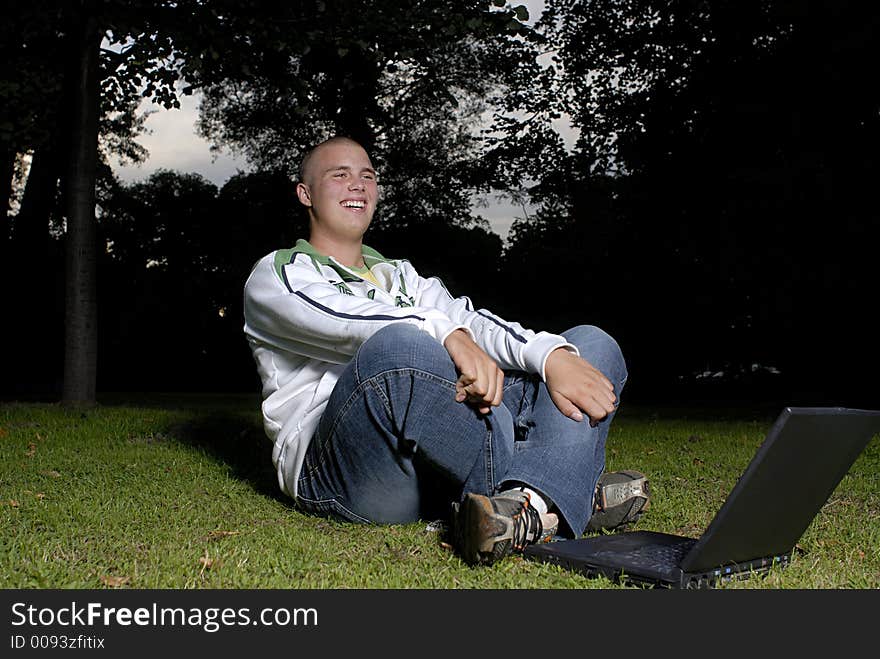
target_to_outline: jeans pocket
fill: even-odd
[[[297,496],[296,502],[297,508],[309,514],[334,519],[339,521],[366,524],[372,523],[348,509],[335,498],[316,500],[309,499],[302,496]]]

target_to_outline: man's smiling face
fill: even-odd
[[[368,227],[375,211],[378,194],[376,175],[366,151],[356,143],[346,140],[337,140],[319,146],[309,157],[303,173],[303,181],[296,187],[299,200],[309,209],[312,230],[339,239],[360,239]]]

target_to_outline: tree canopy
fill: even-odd
[[[352,137],[366,146],[382,176],[383,204],[375,223],[375,233],[390,225],[397,229],[420,221],[468,225],[476,221],[469,198],[476,190],[509,189],[514,158],[495,158],[496,168],[481,166],[499,139],[515,132],[505,118],[523,107],[540,68],[536,62],[539,37],[520,21],[528,16],[524,8],[476,0],[456,3],[455,7],[419,1],[369,0],[354,11],[343,1],[272,4],[257,39],[240,16],[242,41],[248,46],[223,59],[222,66],[201,71],[197,77],[203,93],[201,128],[207,137],[243,152],[257,168],[288,171],[293,176],[306,149],[336,133]]]
[[[876,177],[880,98],[875,85],[865,84],[880,44],[869,32],[880,20],[877,9],[853,2],[790,3],[770,0],[665,3],[645,0],[548,1],[564,93],[558,94],[579,132],[578,146],[535,198],[544,207],[533,220],[516,225],[510,255],[556,264],[562,279],[605,283],[609,292],[586,303],[621,338],[643,381],[690,380],[708,374],[724,378],[781,372],[792,386],[821,392],[831,378],[836,389],[858,391],[865,383],[847,364],[861,359],[878,360],[866,336],[870,313],[863,303],[877,288],[878,278],[871,254],[878,241],[877,207],[870,199],[871,177]],[[817,354],[818,346],[834,345],[835,358]],[[577,313],[562,313],[563,326]]]
[[[857,398],[877,362],[870,305],[879,284],[874,258],[880,224],[872,195],[879,168],[880,90],[872,84],[880,10],[855,1],[713,0],[547,0],[540,21],[512,2],[468,0],[453,7],[421,1],[368,0],[354,13],[345,1],[191,0],[160,2],[94,0],[66,3],[18,3],[1,29],[0,142],[8,182],[23,152],[33,156],[24,196],[3,227],[5,282],[16,281],[37,262],[49,264],[12,289],[19,322],[4,329],[7,347],[23,329],[45,347],[38,357],[11,354],[12,390],[50,390],[58,380],[65,280],[58,261],[74,227],[93,219],[99,326],[98,379],[114,389],[134,386],[239,388],[254,375],[240,336],[240,289],[253,260],[304,235],[290,180],[305,149],[333,134],[348,134],[366,145],[379,170],[384,202],[367,242],[389,256],[407,256],[424,272],[440,275],[452,291],[535,328],[557,330],[589,321],[617,336],[630,362],[632,395],[647,397],[696,391],[756,397],[768,391]],[[217,145],[246,155],[254,168],[218,188],[191,173],[161,172],[135,185],[120,185],[98,157],[92,182],[68,162],[81,127],[70,125],[74,28],[93,20],[97,114],[96,149],[139,158],[137,101],[147,96],[174,108],[181,93],[201,92],[201,131]],[[475,192],[518,193],[536,209],[517,220],[506,245],[491,231],[472,202]],[[66,194],[75,178],[84,192],[97,187],[97,212]],[[577,136],[569,150],[558,127],[566,118]],[[174,328],[174,346],[149,340]],[[36,359],[41,375],[26,383]]]

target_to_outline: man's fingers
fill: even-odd
[[[582,407],[593,420],[600,420],[614,411],[614,397],[601,390],[599,390],[581,400]]]
[[[467,387],[474,382],[475,376],[469,373],[461,373],[455,384],[456,390],[456,402],[462,402],[468,398]]]
[[[603,387],[613,395],[614,387],[610,380],[600,371],[591,365],[590,366],[594,378],[597,383]]]
[[[503,399],[504,387],[504,373],[501,369],[497,369],[496,374],[496,392],[491,404],[494,406],[500,405]]]
[[[551,398],[562,414],[576,421],[583,421],[585,413],[589,418],[592,427],[613,412],[615,408],[611,397],[603,394],[593,395],[581,395],[571,398],[557,391],[550,391]]]
[[[612,391],[600,390],[596,392],[596,399],[605,409],[609,413],[614,410],[614,405],[616,401],[616,397]]]
[[[491,403],[495,400],[496,394],[494,385],[490,386],[486,383],[478,381],[462,388],[471,402],[482,402]]]
[[[491,369],[477,377],[471,376],[461,376],[456,383],[456,402],[462,402],[466,401],[475,405],[480,412],[485,414],[491,411],[491,407],[500,405],[503,398],[503,389],[504,373],[493,364]]]
[[[444,344],[460,374],[456,384],[456,401],[461,402],[466,401],[475,405],[484,413],[490,411],[491,406],[500,404],[503,393],[503,373],[494,361],[476,344],[468,333],[463,330],[456,330],[446,337]]]
[[[551,391],[550,394],[554,403],[563,415],[579,422],[583,420],[583,414],[579,408],[573,402],[563,395],[555,391]]]
[[[594,367],[590,366],[589,374],[583,382],[583,392],[577,397],[580,399],[592,398],[609,412],[613,411],[617,398],[614,392],[614,388],[609,379]]]
[[[586,360],[563,350],[555,350],[548,358],[546,365],[546,382],[556,405],[565,416],[581,421],[585,415],[589,416],[591,425],[595,425],[614,411],[617,400],[613,384],[604,374]]]
[[[500,404],[503,392],[503,372],[491,358],[464,332],[452,332],[444,343],[460,373],[455,385],[456,390],[455,399],[459,402],[467,402],[472,404],[483,413],[488,413],[492,407]]]

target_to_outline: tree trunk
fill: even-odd
[[[65,351],[62,402],[71,405],[94,405],[96,398],[97,349],[97,319],[95,191],[98,137],[99,83],[97,73],[100,39],[91,2],[80,2],[81,16],[74,35],[76,49],[72,52],[71,105],[70,157],[66,181],[66,205],[67,209]]]

